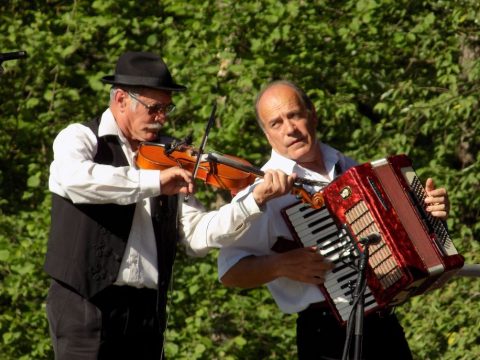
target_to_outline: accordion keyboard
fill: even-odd
[[[355,261],[359,256],[359,252],[356,246],[350,237],[344,229],[337,226],[326,207],[318,209],[314,209],[307,204],[299,203],[285,209],[284,214],[296,238],[302,243],[304,247],[317,246],[318,252],[335,265],[334,269],[327,275],[322,289],[324,293],[334,305],[343,321],[347,321],[352,309],[352,295],[358,274],[355,265]],[[365,291],[365,312],[378,306],[368,285]]]

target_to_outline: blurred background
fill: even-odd
[[[48,170],[52,157],[51,144],[58,131],[69,123],[89,121],[107,108],[109,87],[100,82],[102,77],[113,73],[117,59],[125,50],[151,51],[162,55],[177,82],[188,86],[188,91],[174,96],[177,108],[165,131],[179,138],[192,134],[193,144],[199,146],[214,101],[218,106],[215,124],[210,132],[207,149],[238,156],[259,167],[270,156],[269,146],[255,123],[253,102],[258,91],[272,79],[291,79],[307,90],[316,107],[319,120],[318,133],[321,140],[335,146],[362,163],[389,155],[407,153],[421,178],[433,177],[437,185],[448,189],[452,206],[448,226],[456,247],[469,264],[480,263],[480,161],[478,157],[480,144],[480,3],[476,0],[390,0],[312,1],[246,0],[134,1],[130,0],[22,1],[13,0],[0,2],[0,53],[27,50],[26,59],[3,61],[0,88],[0,357],[6,360],[53,359],[44,302],[49,282],[42,269],[49,227],[50,196],[48,190]],[[295,359],[295,315],[282,315],[264,288],[246,291],[227,289],[219,284],[216,272],[216,250],[204,259],[192,259],[180,252],[176,265],[166,342],[168,359]],[[480,357],[480,282],[474,278],[458,277],[449,282],[444,288],[412,299],[396,309],[416,359],[472,359]],[[211,209],[229,200],[229,194],[199,183],[199,199]]]

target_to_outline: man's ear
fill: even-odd
[[[124,111],[125,111],[127,104],[127,93],[124,91],[117,91],[115,92],[114,101],[119,110],[123,112]]]

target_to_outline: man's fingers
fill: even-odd
[[[282,258],[283,269],[286,271],[285,276],[294,280],[317,285],[322,284],[330,271],[334,268],[334,264],[327,260],[321,255],[317,251],[316,247],[307,247],[286,252],[282,254],[283,260]]]
[[[264,181],[270,181],[271,183],[273,192],[279,194],[284,194],[291,189],[296,175],[288,175],[280,170],[268,170],[264,173],[269,177]]]
[[[436,189],[434,182],[432,178],[428,178],[425,184],[425,189],[427,195],[424,201],[427,211],[433,216],[445,220],[447,220],[450,209],[450,204],[447,191],[445,188],[440,188]]]
[[[185,195],[191,194],[194,190],[194,183],[192,178],[192,174],[187,170],[176,167],[173,167],[168,169],[162,170],[160,174],[160,185],[161,193],[167,195],[173,195],[178,193],[187,194]]]
[[[435,186],[434,182],[432,178],[428,178],[426,181],[425,189],[428,195],[431,191],[435,190]]]
[[[283,195],[289,192],[291,188],[293,183],[294,175],[290,175],[290,176],[279,170],[267,170],[264,174],[262,182],[257,185],[253,191],[253,195],[258,206],[262,206],[268,201],[272,199]]]
[[[438,197],[431,196],[427,196],[429,197],[425,198],[425,203],[428,205],[438,205],[438,204],[442,205],[446,203],[447,199],[443,196],[436,196]]]

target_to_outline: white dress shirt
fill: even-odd
[[[158,272],[156,246],[150,212],[150,198],[160,195],[160,170],[138,169],[135,164],[135,153],[119,129],[111,111],[107,109],[102,115],[98,133],[99,136],[112,135],[118,136],[124,153],[130,166],[117,167],[95,163],[93,159],[97,151],[97,138],[89,128],[81,124],[71,124],[60,132],[53,143],[54,159],[50,167],[49,190],[76,203],[100,204],[111,203],[122,205],[137,203],[132,225],[122,263],[115,284],[142,287],[156,288]],[[212,247],[219,247],[234,240],[248,228],[250,220],[261,215],[253,196],[249,194],[239,201],[225,205],[218,210],[206,213],[202,205],[192,195],[186,203],[179,195],[179,218],[180,237],[189,254],[203,257]]]
[[[260,256],[275,254],[271,249],[279,237],[294,240],[285,221],[282,217],[280,211],[291,204],[298,202],[294,195],[288,194],[274,199],[266,203],[263,215],[255,218],[248,229],[239,236],[229,245],[222,248],[218,258],[218,269],[220,278],[235,264],[241,259],[249,255]],[[268,288],[280,309],[286,313],[294,313],[304,310],[312,303],[323,301],[324,297],[317,286],[292,280],[284,277],[273,280],[267,284]],[[343,155],[339,152],[326,144],[319,143],[323,156],[328,177],[322,175],[301,167],[293,161],[284,157],[273,151],[270,159],[262,168],[263,170],[272,169],[279,169],[288,174],[295,173],[301,178],[329,182],[335,177],[336,163],[343,171],[357,164],[353,160]],[[238,193],[239,200],[252,191],[253,186]],[[312,190],[317,191],[321,189],[317,188]]]

